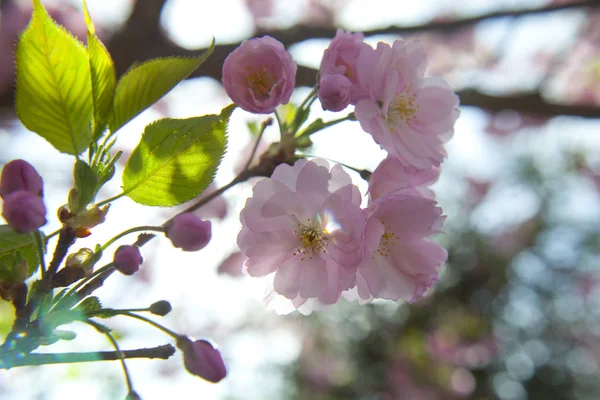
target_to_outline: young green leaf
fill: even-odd
[[[183,203],[195,197],[211,183],[226,148],[228,120],[234,106],[229,106],[222,111],[220,115],[211,115],[186,119],[165,119],[157,121],[147,126],[141,141],[126,164],[123,174],[123,186],[125,194],[138,203],[154,206],[171,206]]]
[[[22,274],[26,278],[34,274],[39,264],[39,257],[36,246],[35,233],[21,234],[15,232],[7,225],[0,225],[0,280],[5,282],[22,281]]]
[[[99,188],[99,178],[97,174],[88,164],[83,161],[78,159],[75,164],[73,173],[75,185],[75,190],[69,194],[69,208],[72,213],[76,213],[83,209],[93,201]]]
[[[20,38],[16,52],[17,75],[16,108],[20,120],[28,129],[37,133],[48,141],[61,152],[77,155],[87,148],[92,135],[91,128],[93,109],[90,67],[87,53],[83,45],[51,19],[39,0],[33,0],[34,5],[32,19]]]
[[[173,57],[153,59],[134,66],[121,77],[118,81],[111,114],[109,118],[109,128],[113,133],[137,115],[160,99],[181,81],[185,79],[203,63],[214,50],[214,40],[207,51],[196,57]]]
[[[115,91],[116,83],[116,71],[111,57],[104,45],[95,34],[95,28],[93,24],[87,8],[86,2],[83,0],[83,7],[87,29],[87,45],[91,74],[91,80],[94,109],[94,125],[93,140],[100,138],[106,127],[109,113],[111,109]]]

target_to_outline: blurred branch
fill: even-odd
[[[421,24],[406,26],[392,26],[371,30],[363,31],[365,37],[379,35],[405,35],[423,32],[440,33],[447,33],[455,31],[486,20],[541,14],[571,9],[584,8],[593,8],[600,7],[600,0],[578,0],[564,4],[551,5],[544,7],[515,10],[497,11],[472,17],[452,19],[440,19]],[[306,40],[318,38],[334,38],[337,28],[333,27],[318,27],[307,25],[299,25],[286,30],[257,32],[256,36],[260,36],[268,34],[274,37],[283,43],[286,47]]]
[[[460,97],[460,103],[464,106],[475,106],[493,112],[505,110],[513,110],[532,115],[543,117],[553,117],[562,115],[577,116],[589,118],[600,118],[600,107],[589,105],[574,105],[551,103],[545,100],[538,92],[513,95],[502,95],[498,96],[485,94],[475,90],[470,89],[457,92]]]

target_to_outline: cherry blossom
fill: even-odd
[[[391,45],[380,42],[375,50],[369,47],[362,47],[357,63],[358,83],[367,96],[356,103],[355,115],[364,130],[372,135],[375,141],[392,156],[398,159],[403,165],[419,169],[428,169],[434,166],[438,167],[446,156],[444,144],[453,134],[453,125],[458,117],[458,98],[445,81],[438,77],[423,78],[426,65],[424,49],[418,41],[406,42],[397,40]]]
[[[292,301],[295,307],[299,307],[309,299],[315,299],[324,304],[333,304],[339,300],[341,292],[355,285],[356,269],[361,259],[361,243],[365,220],[364,211],[360,208],[361,196],[357,187],[351,183],[350,177],[338,164],[332,167],[324,160],[309,161],[301,159],[292,166],[282,164],[276,168],[271,178],[263,179],[254,186],[252,197],[248,199],[240,215],[242,229],[238,236],[238,245],[247,258],[244,267],[245,274],[256,277],[272,275],[273,291]]]
[[[440,269],[447,258],[447,251],[428,237],[439,232],[445,218],[440,209],[432,199],[401,194],[383,196],[371,204],[367,210],[368,215],[364,238],[365,252],[357,273],[357,292],[362,302],[369,301],[375,298],[412,301],[422,296],[437,280]]]
[[[427,187],[438,180],[440,172],[440,168],[436,167],[424,170],[416,170],[412,168],[408,168],[403,165],[396,158],[387,156],[373,172],[369,180],[369,190],[370,200],[373,201],[386,194],[409,194],[434,199],[435,193]]]

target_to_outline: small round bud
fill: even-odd
[[[350,104],[350,91],[352,84],[350,80],[345,76],[341,74],[330,74],[322,77],[319,84],[318,93],[319,99],[324,110],[334,111],[337,112],[342,110]]]
[[[30,192],[37,196],[42,197],[43,193],[43,181],[41,177],[33,166],[24,160],[18,159],[6,164],[3,169],[0,180],[0,197],[4,197],[9,194],[21,190],[25,190]]]
[[[167,315],[172,309],[171,304],[167,301],[164,300],[153,303],[149,308],[149,311],[154,314],[156,315],[163,316]]]
[[[127,245],[123,245],[118,248],[115,253],[113,261],[117,270],[125,275],[132,275],[138,271],[139,267],[142,263],[143,259],[139,250],[138,246]]]
[[[26,190],[20,190],[9,194],[4,197],[3,216],[14,231],[21,233],[26,233],[34,231],[48,222],[45,217],[46,213],[46,208],[42,198]]]
[[[175,216],[171,223],[167,227],[165,233],[167,238],[171,240],[173,245],[185,251],[198,251],[205,247],[211,240],[211,221],[205,221],[190,213],[185,213]]]
[[[180,343],[180,348],[184,354],[184,365],[189,372],[211,382],[216,383],[225,378],[227,371],[223,360],[219,351],[212,346],[208,341],[203,340],[199,340],[192,342],[188,339]]]

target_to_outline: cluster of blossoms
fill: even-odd
[[[307,313],[319,305],[336,303],[342,296],[367,302],[375,298],[412,301],[424,295],[436,281],[441,267],[447,258],[447,252],[429,238],[440,231],[445,219],[428,186],[437,180],[442,162],[446,155],[444,144],[452,136],[454,123],[458,117],[458,97],[442,78],[424,77],[426,62],[423,46],[417,41],[395,41],[392,46],[379,42],[375,50],[365,42],[362,34],[352,34],[339,30],[323,56],[317,88],[318,97],[324,110],[340,111],[351,105],[355,106],[354,113],[361,126],[389,154],[369,178],[369,200],[366,208],[361,208],[362,195],[340,165],[331,166],[326,161],[299,159],[294,165],[280,164],[270,177],[258,182],[240,215],[242,229],[238,236],[238,244],[245,258],[244,273],[256,277],[270,276],[272,285],[265,301],[275,306],[282,298],[288,307]],[[278,105],[287,103],[295,84],[296,65],[281,43],[268,36],[246,41],[228,57],[223,68],[223,83],[228,94],[241,108],[254,113],[271,113]]]

